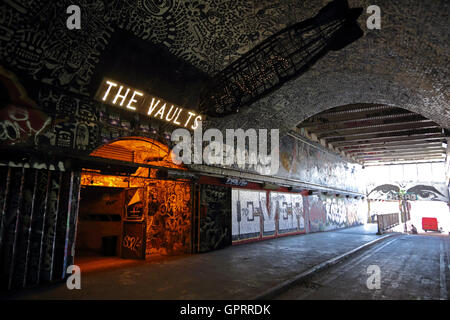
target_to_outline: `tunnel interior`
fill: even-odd
[[[450,229],[448,201],[448,183],[446,179],[447,157],[448,148],[447,144],[448,130],[424,116],[406,109],[387,105],[362,103],[335,107],[319,113],[301,122],[292,131],[345,158],[349,163],[353,163],[362,169],[362,176],[368,204],[368,222],[377,222],[376,217],[391,214],[401,214],[395,231],[409,232],[413,226],[421,233],[433,232],[446,234]],[[428,220],[436,222],[431,230],[427,225]]]
[[[208,252],[234,246],[221,252],[236,252],[250,242],[260,242],[253,247],[283,243],[286,247],[275,247],[275,253],[289,252],[280,259],[270,257],[278,271],[303,259],[301,253],[328,252],[330,241],[299,249],[295,239],[327,239],[327,234],[342,233],[370,224],[370,237],[394,231],[408,237],[415,228],[420,235],[443,236],[450,230],[449,212],[450,170],[450,110],[448,100],[448,41],[441,41],[440,34],[448,34],[448,0],[437,0],[425,4],[422,0],[381,1],[381,28],[369,28],[372,17],[368,0],[211,1],[153,0],[82,3],[82,29],[70,29],[64,4],[34,1],[9,0],[0,7],[0,97],[0,289],[12,290],[66,280],[72,266],[91,260],[105,265],[110,260],[150,260],[156,257],[170,261],[166,256]],[[186,130],[193,136],[217,130],[273,130],[278,172],[264,175],[264,165],[215,164],[199,163],[178,165],[171,162],[174,129]],[[264,263],[239,271],[265,254],[261,251],[227,259],[223,265],[253,279],[264,279]],[[195,149],[207,145],[205,139],[199,144],[188,142]],[[202,279],[190,288],[202,287]],[[208,269],[202,265],[194,271]]]

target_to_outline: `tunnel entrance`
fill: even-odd
[[[337,155],[347,163],[343,166],[359,172],[359,179],[346,179],[345,170],[339,173],[341,184],[350,181],[349,186],[359,183],[359,190],[367,195],[367,203],[369,214],[368,222],[377,222],[381,233],[387,230],[403,232],[416,232],[430,235],[432,231],[447,234],[449,226],[449,150],[448,143],[449,131],[433,121],[421,115],[402,108],[379,104],[361,103],[340,106],[328,109],[309,118],[300,123],[289,134],[296,139],[308,139],[308,141]]]
[[[91,153],[91,157],[113,160],[115,164],[101,169],[83,169],[81,179],[80,203],[77,229],[75,263],[98,261],[112,256],[126,259],[148,259],[153,256],[160,256],[186,253],[190,251],[191,243],[191,183],[186,179],[168,177],[168,169],[182,171],[186,169],[172,163],[168,147],[157,141],[146,138],[124,138],[105,145]],[[136,164],[134,172],[121,169],[116,163]]]

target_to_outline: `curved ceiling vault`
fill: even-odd
[[[287,82],[282,87],[249,106],[241,109],[239,113],[221,118],[209,118],[206,125],[222,128],[279,128],[282,133],[293,129],[302,121],[318,113],[338,106],[362,103],[380,104],[404,108],[434,121],[443,128],[450,129],[449,79],[448,68],[450,64],[449,36],[446,14],[450,8],[450,2],[443,0],[431,1],[409,0],[400,1],[378,1],[382,14],[381,30],[366,30],[366,20],[369,14],[363,13],[358,21],[365,33],[363,37],[340,51],[329,52],[312,66],[307,72],[294,79]],[[283,4],[273,4],[274,7],[290,7],[293,11],[285,10],[278,11],[278,21],[286,23],[294,18],[298,21],[308,18],[317,13],[328,1],[287,1]],[[367,8],[371,3],[367,1],[349,1],[350,6]],[[262,8],[270,6],[263,1],[258,6],[265,12]],[[217,38],[224,38],[225,34],[216,34]],[[279,24],[279,28],[285,27],[285,24]]]
[[[321,112],[298,124],[294,131],[299,134],[319,143],[335,152],[340,153],[351,160],[364,165],[379,165],[393,163],[402,163],[428,161],[440,162],[445,161],[448,131],[433,121],[421,115],[402,108],[376,104],[352,104],[338,107]]]
[[[421,0],[379,0],[375,2],[381,9],[381,30],[370,30],[366,29],[366,21],[370,14],[366,13],[366,8],[374,3],[370,0],[348,0],[350,8],[364,8],[357,21],[364,33],[362,37],[341,50],[329,52],[315,63],[308,71],[285,83],[282,87],[234,114],[221,118],[210,118],[206,125],[222,128],[279,128],[283,132],[295,128],[297,124],[315,114],[334,107],[358,103],[382,104],[404,108],[420,114],[446,128],[450,128],[449,80],[448,67],[450,63],[448,16],[450,5],[448,0],[425,1]],[[314,16],[331,0],[285,0],[281,1],[265,0],[252,1],[246,0],[164,0],[127,0],[99,1],[83,1],[84,27],[78,33],[68,30],[50,34],[50,39],[44,39],[43,34],[46,26],[64,25],[66,17],[46,1],[21,2],[20,15],[15,7],[7,6],[1,7],[0,16],[14,25],[29,26],[31,20],[39,31],[35,34],[31,31],[33,27],[25,27],[14,34],[12,40],[0,46],[0,57],[7,56],[20,49],[20,44],[30,37],[34,41],[33,50],[38,44],[44,48],[58,48],[42,58],[44,63],[32,61],[16,67],[29,70],[38,79],[45,66],[56,66],[60,64],[63,77],[51,81],[69,81],[67,88],[83,91],[89,85],[98,55],[105,48],[105,44],[117,28],[125,29],[142,40],[166,46],[171,53],[184,60],[211,76],[221,71],[264,40],[289,26]],[[76,68],[78,76],[67,77],[66,65]],[[72,50],[78,47],[77,54]]]

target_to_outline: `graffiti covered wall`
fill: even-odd
[[[303,199],[302,195],[298,194],[284,193],[274,192],[270,192],[270,202],[269,204],[270,208],[271,216],[275,217],[278,222],[278,233],[284,233],[304,231],[305,227],[305,220],[303,204]]]
[[[303,202],[303,198],[300,194],[249,190],[243,189],[232,189],[232,236],[234,241],[268,236],[272,236],[285,233],[296,233],[305,231],[305,218]],[[266,202],[269,198],[269,203]]]
[[[365,223],[367,221],[368,211],[367,201],[350,198],[345,198],[332,196],[312,195],[313,196],[308,196],[306,201],[309,218],[309,232],[325,231],[354,226]]]
[[[153,180],[149,180],[146,184],[146,194],[147,198],[145,202],[147,206],[146,237],[146,251],[145,255],[147,258],[155,254],[169,255],[188,252],[190,247],[190,222],[191,218],[190,203],[190,188],[188,183],[171,181]]]
[[[158,136],[151,132],[151,128],[157,129],[159,125],[150,119],[116,108],[106,108],[106,106],[84,97],[71,95],[54,88],[42,87],[36,97],[36,103],[28,99],[9,97],[6,101],[13,99],[15,102],[8,102],[3,107],[0,103],[0,141],[3,145],[25,146],[23,147],[44,149],[49,148],[88,154],[96,148],[120,137],[136,136],[147,137],[154,139]],[[0,67],[0,87],[5,85],[17,87],[21,87],[14,75]],[[2,99],[1,103],[6,103]]]
[[[233,241],[252,239],[259,239],[265,236],[276,236],[284,234],[325,231],[354,226],[366,223],[368,216],[368,208],[366,200],[342,197],[319,195],[303,196],[297,193],[245,190],[247,189],[232,189],[232,235]],[[268,196],[270,203],[265,203]]]
[[[162,180],[158,180],[154,179],[156,174],[153,170],[149,173],[147,168],[146,175],[153,179],[144,178],[131,176],[132,177],[102,175],[95,173],[84,172],[82,176],[82,185],[105,186],[123,188],[137,188],[140,190],[138,198],[135,203],[143,207],[144,223],[146,227],[145,254],[146,258],[156,254],[169,255],[190,252],[191,214],[191,187],[190,183],[180,181]],[[138,239],[141,241],[139,246],[141,249],[144,245],[143,239]],[[127,239],[125,243],[131,247],[131,240]],[[135,194],[134,190],[130,195],[132,198]],[[134,250],[139,248],[133,245]]]
[[[201,185],[200,214],[200,247],[199,251],[202,252],[219,249],[231,245],[231,188],[217,185]]]
[[[260,237],[263,208],[267,208],[266,203],[266,192],[241,189],[232,189],[232,234],[233,240],[239,240]],[[273,216],[271,220],[274,220]]]
[[[352,164],[333,153],[319,149],[294,138],[290,136],[286,136],[280,139],[280,168],[278,175],[282,177],[289,178],[320,185],[355,192],[365,192],[364,176],[362,174],[360,165],[356,164]]]
[[[65,0],[52,2],[12,0],[1,7],[2,20],[1,25],[3,32],[0,38],[0,61],[5,61],[19,69],[28,73],[38,80],[54,85],[60,85],[72,91],[84,92],[101,54],[115,30],[121,28],[128,31],[143,41],[163,45],[173,54],[183,58],[191,64],[208,72],[213,73],[241,55],[257,43],[286,26],[276,15],[281,15],[292,8],[285,4],[275,4],[267,0],[252,3],[242,0],[230,2],[222,1],[182,1],[178,0],[156,1],[152,0],[136,1],[132,0],[126,1],[81,1],[77,3],[82,9],[82,29],[74,31],[65,28],[67,19],[66,8],[73,3]],[[227,36],[218,40],[213,34],[222,34],[226,32]],[[11,56],[16,59],[7,61]],[[244,23],[248,19],[252,24]]]
[[[188,253],[190,249],[191,206],[191,201],[190,184],[185,182],[155,180],[155,182],[148,186],[148,210],[147,233],[147,247],[146,257],[155,253],[164,254]]]
[[[193,3],[182,1],[114,1],[107,3],[100,1],[79,3],[83,13],[83,28],[75,31],[64,28],[66,21],[65,8],[71,4],[68,0],[44,4],[37,1],[23,1],[13,0],[1,8],[2,20],[0,27],[5,31],[0,38],[0,64],[18,76],[32,100],[43,113],[27,111],[32,125],[32,146],[47,146],[88,152],[118,137],[139,136],[155,138],[153,132],[155,128],[159,130],[160,124],[144,116],[101,104],[92,99],[97,80],[107,74],[112,77],[123,74],[143,77],[142,85],[150,83],[153,88],[157,79],[168,74],[166,84],[159,87],[159,92],[168,92],[166,98],[178,99],[179,92],[184,91],[179,100],[175,102],[195,109],[197,101],[179,78],[183,80],[192,70],[177,62],[161,72],[149,74],[152,68],[130,69],[121,70],[116,60],[124,60],[107,54],[114,48],[142,64],[149,59],[142,55],[146,44],[159,45],[172,55],[188,63],[207,75],[213,74],[239,57],[256,44],[288,25],[273,16],[286,14],[294,9],[290,4],[262,0],[250,4],[245,1],[225,2],[197,1]],[[280,144],[281,158],[280,176],[317,184],[353,191],[361,191],[357,185],[357,170],[338,157],[311,147],[290,137],[283,137]],[[225,32],[229,35],[218,42],[210,35]],[[8,141],[23,140],[24,134],[17,137],[5,137]],[[132,42],[133,46],[123,45],[124,38]],[[115,37],[122,32],[128,32],[128,37]],[[134,46],[138,49],[131,52],[125,51]],[[253,22],[248,25],[242,23],[246,19]],[[223,65],[217,67],[219,60]],[[134,36],[138,41],[131,41]]]

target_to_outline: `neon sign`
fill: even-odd
[[[178,126],[194,130],[198,127],[200,121],[204,120],[204,117],[192,111],[184,109],[160,98],[148,94],[120,83],[116,81],[104,78],[94,98],[101,102],[109,104],[113,106],[122,107],[128,110],[135,111],[156,119],[171,123]]]

